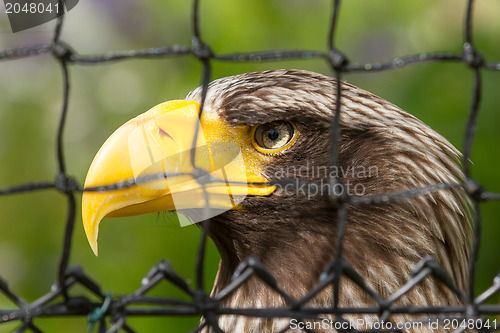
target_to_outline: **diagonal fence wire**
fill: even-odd
[[[377,314],[386,319],[393,314],[424,314],[430,318],[456,317],[483,320],[487,314],[500,314],[500,305],[489,305],[484,303],[500,291],[500,273],[489,288],[476,297],[474,285],[481,232],[480,202],[500,199],[500,193],[489,192],[470,176],[470,158],[480,107],[482,87],[481,71],[500,71],[500,63],[487,63],[472,41],[474,0],[468,0],[464,20],[465,35],[462,53],[432,52],[397,58],[385,62],[360,64],[353,63],[335,46],[336,28],[341,1],[333,0],[326,51],[314,50],[275,50],[241,53],[217,54],[203,41],[200,26],[200,0],[193,0],[192,17],[193,36],[191,45],[174,45],[93,55],[80,55],[61,39],[64,17],[58,17],[51,43],[0,51],[0,62],[51,53],[60,66],[63,79],[62,104],[56,136],[57,173],[54,181],[38,181],[0,189],[0,196],[43,190],[57,190],[67,197],[67,215],[56,283],[49,292],[29,304],[9,288],[6,281],[0,279],[0,293],[17,305],[17,309],[0,309],[0,323],[20,321],[16,331],[43,332],[34,322],[36,317],[88,316],[89,328],[98,325],[99,332],[136,332],[126,321],[129,316],[162,316],[199,315],[206,319],[191,332],[197,332],[210,325],[215,332],[221,332],[217,319],[219,315],[228,314],[269,318],[281,317],[307,319],[316,319],[325,314],[334,314],[337,321],[344,321],[343,316],[351,314]],[[76,211],[75,193],[86,191],[111,191],[135,186],[155,179],[188,174],[198,180],[202,170],[196,167],[193,148],[191,158],[194,173],[174,174],[163,173],[85,189],[68,173],[63,145],[71,83],[69,66],[102,64],[139,58],[145,59],[193,56],[202,64],[201,78],[202,94],[199,118],[202,113],[211,73],[211,61],[248,62],[323,59],[330,67],[338,83],[335,88],[336,115],[331,124],[331,143],[330,166],[337,166],[340,125],[342,92],[340,81],[345,72],[377,72],[432,62],[460,62],[473,70],[473,88],[463,147],[465,180],[460,183],[441,183],[404,191],[371,196],[355,197],[333,195],[331,199],[338,203],[339,232],[335,259],[321,275],[320,283],[299,300],[295,300],[280,289],[272,273],[265,268],[257,257],[251,257],[242,262],[235,273],[232,282],[216,295],[211,296],[206,293],[203,283],[207,232],[211,220],[205,218],[200,238],[196,264],[196,280],[195,289],[164,260],[155,265],[142,280],[142,286],[132,293],[114,298],[102,291],[100,284],[85,272],[81,266],[69,266]],[[363,279],[342,256],[343,234],[348,213],[347,204],[368,205],[394,202],[437,191],[463,187],[471,198],[474,206],[474,233],[469,269],[469,289],[464,293],[456,288],[444,270],[433,258],[427,257],[421,261],[406,284],[388,299],[384,299],[366,285]],[[256,277],[281,295],[290,306],[283,308],[226,308],[219,303],[252,277]],[[430,274],[438,279],[463,301],[463,305],[433,307],[397,306],[393,303]],[[374,299],[376,306],[352,308],[339,306],[340,277],[347,277]],[[147,295],[148,291],[164,280],[169,281],[189,297],[191,301]],[[307,302],[329,285],[334,286],[335,293],[332,308],[306,308]],[[92,296],[71,296],[71,289],[77,286],[84,287]],[[209,214],[208,199],[205,189],[206,206],[203,214]],[[342,186],[340,179],[331,178],[331,183]],[[195,148],[198,130],[192,140]],[[222,181],[209,177],[210,182]],[[148,307],[136,307],[145,303]],[[288,326],[281,331],[288,332]]]

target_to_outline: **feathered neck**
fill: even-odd
[[[434,257],[463,291],[466,286],[466,270],[468,259],[467,239],[470,234],[468,199],[462,188],[455,188],[425,194],[393,203],[376,205],[347,205],[347,221],[342,253],[370,287],[383,297],[388,297],[407,281],[412,270],[426,256]],[[292,297],[300,298],[318,284],[320,274],[334,258],[337,232],[337,208],[326,196],[287,192],[280,187],[268,197],[249,197],[242,203],[244,210],[229,211],[213,219],[209,233],[221,254],[221,262],[213,293],[217,294],[230,282],[232,274],[241,261],[251,255],[258,256],[267,270],[277,279],[279,287]],[[342,183],[361,184],[365,196],[385,194],[442,183],[459,183],[463,178],[458,162],[459,152],[441,136],[419,120],[390,103],[370,93],[342,82],[342,100],[339,169],[345,171],[340,176]],[[301,71],[271,71],[259,73],[250,73],[214,81],[209,87],[206,106],[236,125],[252,125],[278,119],[294,120],[302,133],[288,153],[270,157],[263,174],[270,180],[299,179],[303,181],[328,183],[330,175],[310,172],[306,175],[282,173],[285,168],[329,168],[329,125],[334,113],[334,80],[318,74]],[[224,306],[242,308],[261,308],[287,306],[285,301],[257,278],[252,278],[222,302]],[[399,305],[434,305],[455,304],[459,301],[448,289],[432,278],[427,278],[397,301]],[[241,316],[221,316],[219,321],[222,329],[228,332],[279,332],[284,320],[272,321]],[[342,279],[340,306],[358,306],[373,305],[373,300],[347,279]],[[308,303],[311,307],[332,305],[333,289],[327,288]],[[375,166],[376,173],[364,176],[346,171],[362,166],[366,171]],[[187,97],[196,99],[200,91],[195,91]]]

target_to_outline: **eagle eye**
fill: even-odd
[[[283,121],[275,121],[259,125],[254,128],[253,143],[256,149],[265,153],[273,153],[281,151],[291,146],[295,142],[297,131],[295,125],[289,122]]]

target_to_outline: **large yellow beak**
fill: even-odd
[[[84,228],[92,250],[97,255],[97,243],[99,224],[104,217],[122,217],[157,212],[210,207],[211,217],[225,211],[238,208],[238,204],[248,195],[267,195],[273,192],[276,187],[269,185],[259,185],[250,183],[266,183],[268,180],[260,176],[254,162],[242,153],[242,147],[245,143],[238,133],[212,112],[204,112],[200,120],[198,117],[199,103],[194,101],[179,100],[162,103],[124,124],[111,135],[97,153],[89,169],[85,183],[86,190],[134,179],[135,185],[122,189],[102,192],[96,191],[84,191],[82,199],[82,215]],[[220,181],[207,183],[193,177],[194,165]],[[197,139],[194,145],[194,162],[192,158],[193,140],[198,127]],[[200,222],[194,218],[192,222]]]

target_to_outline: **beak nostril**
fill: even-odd
[[[163,138],[165,137],[169,138],[175,142],[175,141],[171,135],[163,129],[160,127],[158,127],[158,132],[159,136]]]

